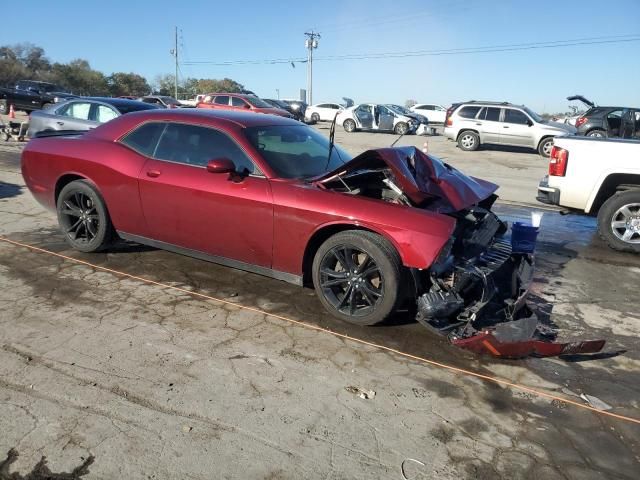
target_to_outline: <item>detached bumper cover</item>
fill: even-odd
[[[602,349],[605,342],[601,340],[558,343],[554,342],[556,334],[552,328],[540,322],[526,302],[534,271],[534,255],[513,253],[510,242],[496,239],[489,248],[472,260],[459,261],[444,278],[435,279],[431,289],[417,299],[418,313],[416,319],[435,332],[447,336],[453,345],[479,353],[504,358],[521,358],[533,355],[542,357],[582,353],[596,353]]]

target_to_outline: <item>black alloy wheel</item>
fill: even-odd
[[[314,259],[313,266],[314,283],[318,296],[325,307],[333,315],[342,320],[359,325],[372,325],[383,321],[395,308],[399,293],[401,270],[399,258],[392,246],[383,238],[370,232],[360,231],[346,231],[329,238],[319,249]]]
[[[106,248],[114,237],[113,228],[103,200],[94,187],[84,180],[77,180],[70,183],[63,188],[58,197],[57,204],[58,222],[67,242],[75,249],[85,252],[94,252]]]

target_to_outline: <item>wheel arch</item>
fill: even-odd
[[[378,235],[385,239],[396,251],[402,261],[402,253],[392,238],[382,232],[376,230],[367,226],[349,223],[335,223],[333,224],[325,225],[317,229],[308,240],[304,251],[302,263],[303,285],[312,287],[313,285],[311,268],[315,254],[320,246],[330,237],[336,234],[344,231],[353,230],[367,231]]]
[[[557,135],[550,134],[544,134],[539,140],[537,144],[536,148],[539,148],[542,143],[546,140],[550,138],[553,138]]]
[[[458,141],[461,135],[466,132],[472,132],[480,136],[480,134],[478,130],[473,128],[461,128],[458,132],[457,136],[456,137],[456,141]]]
[[[95,188],[102,198],[105,197],[97,186],[92,180],[85,176],[81,174],[77,173],[67,173],[58,178],[56,182],[54,192],[54,205],[58,205],[57,204],[58,197],[63,188],[70,183],[77,180],[84,180],[90,183],[93,188]]]
[[[640,174],[616,173],[607,176],[602,183],[589,209],[589,214],[593,215],[597,214],[599,210],[606,201],[618,191],[636,189],[640,189]]]

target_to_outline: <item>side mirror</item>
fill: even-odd
[[[251,106],[247,104],[245,104],[244,107],[246,109],[251,109]]]
[[[533,122],[529,119],[527,120],[527,124],[530,128],[531,127],[533,126]]]
[[[209,161],[206,167],[208,172],[213,173],[231,173],[235,171],[235,166],[231,160],[223,157],[224,158],[220,158],[214,159]]]

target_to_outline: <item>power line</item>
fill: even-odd
[[[513,44],[507,44],[479,47],[453,48],[448,49],[369,53],[352,54],[316,57],[316,61],[337,61],[416,57],[453,55],[503,52],[566,47],[592,45],[627,43],[631,42],[640,41],[640,33],[633,34],[609,36],[589,37],[575,39]],[[218,62],[212,61],[197,61],[183,62],[184,65],[201,65],[222,66],[295,63],[306,63],[307,59],[300,57],[291,57],[287,58],[243,60],[234,60]]]

